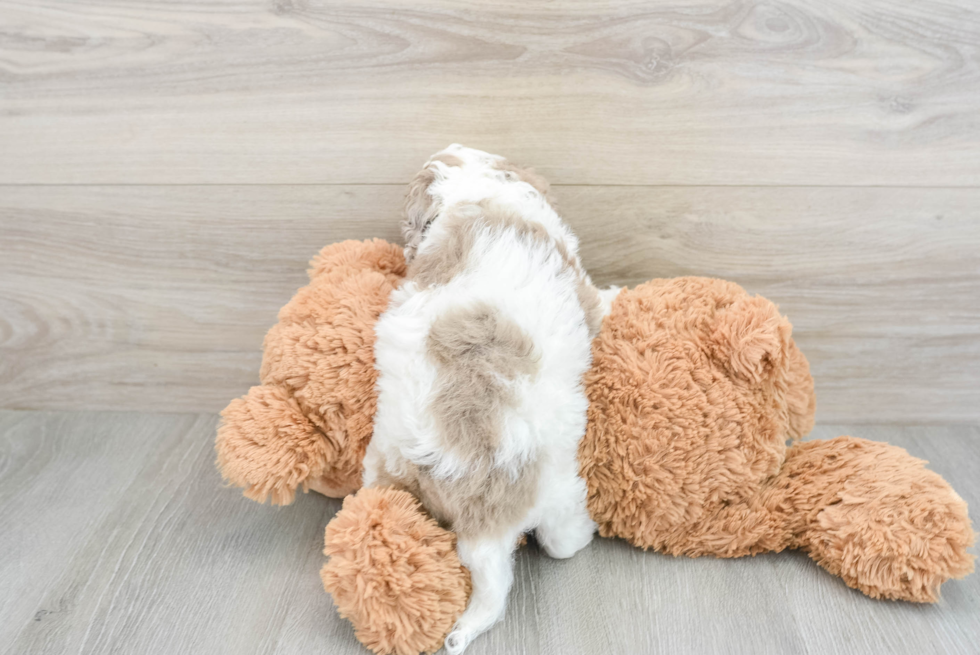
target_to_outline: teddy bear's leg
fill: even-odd
[[[320,572],[324,587],[331,596],[341,616],[351,621],[358,639],[368,648],[380,655],[411,655],[438,650],[454,622],[463,613],[470,590],[470,576],[457,557],[454,535],[424,513],[418,501],[408,492],[391,488],[367,487],[346,498],[343,507],[326,528],[324,553],[330,557]]]
[[[236,485],[244,488],[244,495],[260,502],[270,497],[273,504],[288,504],[293,501],[297,488],[304,487],[312,480],[319,480],[331,459],[330,445],[305,416],[296,402],[286,390],[272,385],[253,386],[246,396],[232,401],[223,412],[216,440],[217,462],[224,478]]]
[[[451,655],[459,655],[475,638],[502,618],[506,607],[507,596],[513,581],[513,554],[520,537],[520,530],[509,530],[504,535],[494,538],[470,539],[459,538],[457,549],[460,561],[470,572],[472,583],[472,592],[467,608],[446,638],[445,649]]]
[[[966,504],[939,475],[925,468],[925,462],[909,455],[905,450],[888,444],[848,437],[799,443],[788,451],[786,462],[764,498],[771,511],[784,517],[784,524],[791,537],[790,546],[805,549],[818,564],[869,596],[930,603],[938,600],[940,584],[949,579],[962,577],[973,570],[973,557],[967,551],[974,539]]]

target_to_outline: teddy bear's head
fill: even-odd
[[[714,279],[689,277],[654,280],[618,294],[593,346],[593,366],[585,378],[590,403],[588,429],[578,451],[582,474],[589,487],[589,508],[603,536],[620,536],[639,546],[692,555],[691,545],[711,538],[727,505],[746,507],[738,501],[757,495],[764,482],[776,474],[785,459],[786,441],[805,435],[813,425],[815,397],[808,364],[791,338],[791,325],[767,299],[751,296],[735,283]],[[717,538],[736,546],[753,535],[717,534]],[[738,517],[739,530],[752,531],[752,517]]]
[[[388,304],[389,295],[405,276],[405,261],[400,247],[380,239],[361,241],[346,241],[325,247],[311,262],[310,281],[279,311],[278,322],[266,335],[260,377],[263,384],[251,388],[246,396],[232,401],[223,412],[216,442],[219,469],[228,481],[245,489],[245,496],[262,502],[269,497],[274,504],[290,504],[298,488],[313,489],[329,496],[343,497],[361,487],[362,458],[372,433],[376,402],[374,356],[374,325]]]

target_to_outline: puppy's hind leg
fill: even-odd
[[[501,538],[468,539],[460,538],[456,546],[461,563],[469,569],[472,582],[472,592],[467,608],[447,637],[445,643],[445,649],[451,655],[459,655],[475,637],[488,629],[503,617],[506,606],[507,596],[513,581],[513,555],[519,536],[517,531],[508,530]]]
[[[584,481],[570,470],[549,486],[549,495],[539,524],[535,531],[537,541],[549,556],[558,559],[569,558],[590,543],[597,526],[590,516],[586,504],[586,489]]]

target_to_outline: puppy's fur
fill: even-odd
[[[432,157],[410,186],[403,226],[409,270],[406,282],[392,294],[389,307],[377,324],[378,405],[374,434],[365,457],[365,486],[393,485],[414,492],[432,516],[457,533],[459,559],[471,571],[473,590],[467,608],[446,640],[447,652],[455,655],[502,617],[513,576],[512,554],[521,534],[534,529],[539,543],[551,557],[569,557],[590,542],[595,528],[586,508],[586,487],[579,475],[575,449],[585,430],[587,402],[581,380],[590,363],[590,341],[598,331],[605,304],[579,263],[576,239],[551,206],[545,180],[494,155],[454,145]]]

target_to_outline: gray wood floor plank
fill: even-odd
[[[237,490],[222,487],[213,466],[212,438],[216,420],[213,415],[15,412],[0,412],[0,580],[0,649],[8,654],[199,653],[238,655],[362,654],[348,624],[338,618],[319,582],[322,529],[341,504],[310,493],[288,508],[263,507],[241,497]],[[942,601],[932,607],[872,600],[848,588],[797,552],[733,560],[673,558],[632,548],[621,541],[599,539],[569,561],[549,560],[532,543],[517,556],[516,579],[505,620],[471,646],[472,655],[496,653],[814,653],[974,653],[980,636],[980,575],[944,585]],[[929,461],[975,509],[980,506],[980,427],[970,426],[818,426],[813,435],[822,438],[845,434],[890,441]]]
[[[0,44],[1,183],[239,183],[406,182],[420,159],[455,140],[532,161],[556,182],[598,184],[805,184],[976,185],[980,172],[980,52],[980,13],[974,0],[854,0],[850,2],[683,0],[668,3],[587,1],[538,3],[365,0],[173,0],[163,3],[152,0],[2,0],[6,36]]]
[[[0,195],[0,407],[22,409],[83,409],[216,412],[257,381],[263,335],[296,289],[306,283],[306,262],[322,245],[348,238],[384,237],[400,243],[397,223],[404,186],[6,187]],[[794,335],[809,358],[817,382],[819,420],[951,422],[980,419],[980,189],[565,187],[555,190],[562,211],[581,240],[583,261],[599,284],[635,284],[658,276],[705,275],[733,280],[779,304],[794,324]]]
[[[16,527],[2,532],[0,641],[11,653],[271,653],[294,603],[314,604],[318,615],[329,618],[333,607],[318,582],[323,528],[340,503],[313,496],[301,498],[294,512],[244,502],[236,491],[222,488],[213,465],[214,416],[82,413],[70,414],[4,415],[4,453],[32,450],[31,456],[8,457],[0,487],[4,491],[3,524]],[[319,644],[356,643],[342,622],[320,620],[306,626],[318,629]],[[30,478],[30,486],[10,475]],[[11,498],[10,487],[22,490]]]

